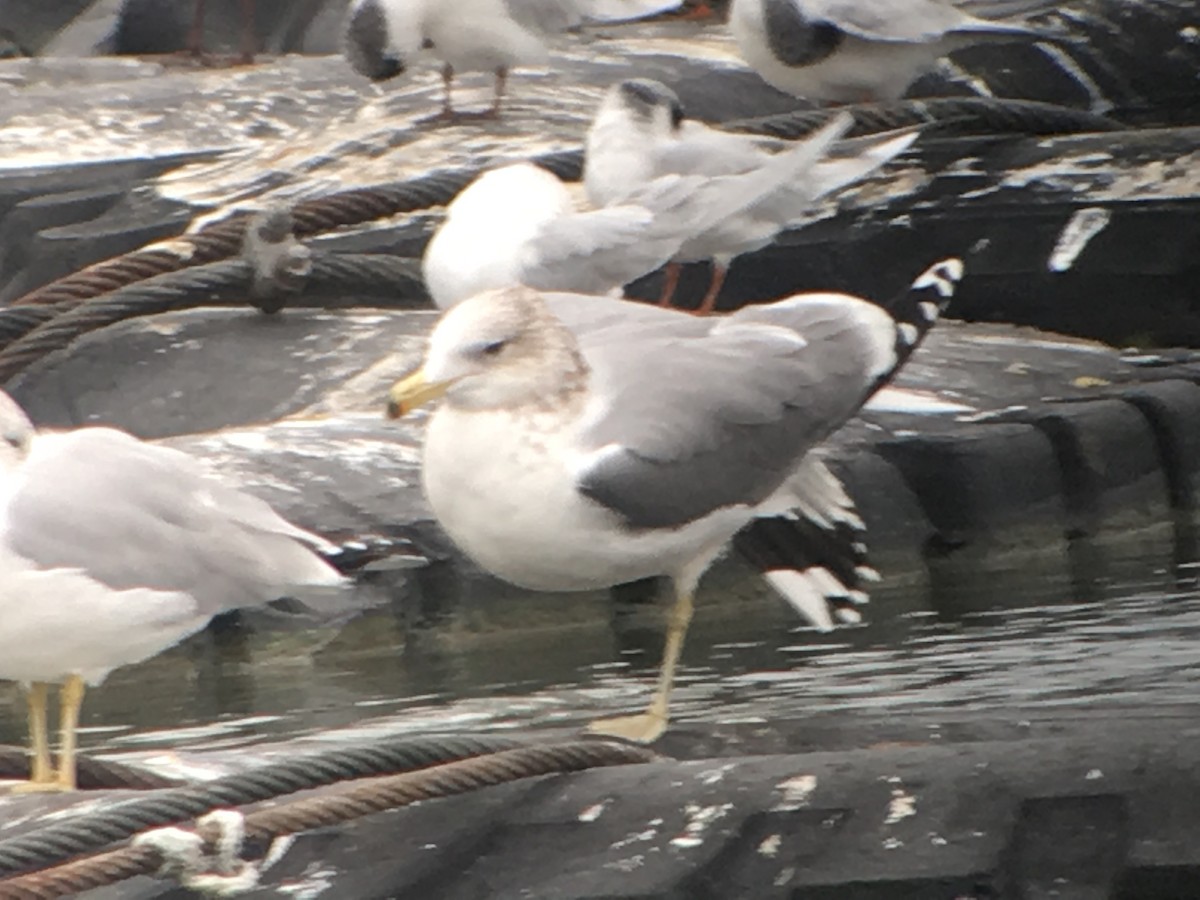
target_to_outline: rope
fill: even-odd
[[[377,743],[308,755],[266,765],[249,772],[235,774],[200,784],[157,792],[147,797],[133,799],[95,813],[48,825],[0,842],[0,877],[59,862],[63,859],[98,850],[144,830],[183,821],[217,807],[238,806],[346,780],[417,769],[467,757],[511,749],[519,744],[510,738],[446,736]]]
[[[181,779],[157,774],[148,770],[112,761],[101,760],[91,757],[77,756],[77,779],[79,787],[86,790],[109,789],[123,789],[146,790],[176,787],[184,783]],[[0,779],[14,779],[27,780],[30,776],[29,754],[25,748],[0,746]]]
[[[857,122],[852,134],[867,134],[915,125],[936,125],[942,134],[984,134],[1007,133],[1041,134],[1115,130],[1123,126],[1113,120],[1087,112],[1039,102],[975,97],[914,100],[849,107]],[[60,278],[17,299],[14,307],[55,307],[61,315],[73,306],[167,274],[225,260],[241,252],[250,213],[239,213],[172,242],[172,249],[154,248],[135,251]],[[446,204],[484,169],[476,166],[456,170],[439,171],[406,181],[348,190],[299,202],[289,210],[299,239],[346,227]],[[808,133],[828,120],[828,110],[814,110],[724,123],[726,129],[793,139]],[[543,154],[531,159],[568,182],[581,178],[583,156],[581,149]],[[0,342],[21,338],[46,322],[26,311],[23,319],[14,311],[0,326]],[[0,367],[0,378],[7,379],[33,359],[27,356]],[[49,342],[56,349],[66,345]]]
[[[0,338],[0,381],[7,381],[44,356],[66,347],[83,335],[130,318],[201,307],[247,305],[250,300],[253,265],[238,259],[195,266],[183,271],[166,272],[69,307],[18,307],[0,310],[0,335],[16,335],[7,342]],[[330,254],[313,256],[311,271],[304,280],[302,293],[288,295],[286,305],[297,308],[339,309],[372,306],[384,308],[428,308],[430,304],[416,260],[382,254]],[[47,319],[47,309],[58,313]],[[278,304],[262,308],[274,311]]]
[[[630,745],[590,739],[543,746],[520,747],[402,774],[366,779],[343,785],[329,792],[252,812],[245,816],[245,838],[262,840],[341,823],[421,801],[451,796],[532,777],[579,771],[595,767],[648,763],[658,758],[652,751]],[[155,873],[164,862],[158,850],[146,845],[129,847],[70,862],[50,869],[0,881],[0,900],[47,900],[105,886],[136,876]]]
[[[57,279],[18,298],[13,305],[51,305],[84,301],[151,277],[229,258],[239,252],[250,213],[240,213],[207,226],[195,234],[175,238],[172,250],[150,248],[131,252]],[[343,191],[299,202],[291,209],[297,237],[304,238],[345,227],[444,205],[484,170],[482,166],[433,173],[405,181]],[[579,180],[582,164],[582,151],[544,154],[532,160],[569,180]]]
[[[857,136],[882,132],[915,125],[934,125],[928,131],[939,136],[964,135],[1028,134],[1039,135],[1121,130],[1124,126],[1115,120],[1089,112],[1042,102],[982,97],[957,97],[898,101],[880,104],[861,104],[844,107],[856,118],[849,135]],[[826,123],[830,115],[829,110],[802,110],[777,115],[726,122],[721,126],[727,130],[761,134],[783,139],[798,139]]]

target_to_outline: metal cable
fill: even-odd
[[[157,792],[151,795],[126,801],[98,812],[47,825],[0,842],[0,877],[52,864],[126,839],[140,831],[188,820],[217,807],[238,806],[351,779],[401,772],[521,746],[512,738],[464,736],[445,736],[378,742],[359,747],[343,748],[271,763],[245,773],[234,774],[197,785]]]
[[[228,258],[238,254],[250,213],[239,213],[204,228],[195,234],[176,238],[170,251],[154,248],[135,251],[94,265],[31,291],[14,301],[14,305],[40,305],[79,302],[155,276]],[[445,204],[479,173],[478,167],[460,170],[436,172],[406,181],[344,191],[300,202],[292,209],[297,237],[303,238],[340,228]]]
[[[864,134],[917,124],[938,124],[941,133],[1023,133],[1042,134],[1116,130],[1122,125],[1103,116],[1046,103],[998,98],[969,97],[898,101],[886,104],[866,104],[849,107],[857,121],[852,134]],[[23,295],[13,305],[51,305],[77,303],[161,274],[225,259],[239,253],[249,213],[240,213],[205,227],[195,234],[176,238],[172,249],[143,249],[90,266]],[[446,204],[483,170],[481,166],[439,171],[401,182],[347,190],[299,202],[292,210],[297,237],[304,238],[336,229]],[[829,111],[815,110],[723,123],[724,129],[791,138],[803,136],[827,120]],[[543,154],[531,160],[567,181],[581,178],[583,154],[580,149]]]
[[[22,307],[0,310],[0,335],[26,330],[6,344],[0,336],[0,381],[7,381],[44,356],[66,347],[85,334],[131,318],[184,309],[218,306],[246,306],[252,303],[250,285],[253,273],[250,263],[237,259],[195,266],[188,269],[161,274],[58,311],[52,318],[44,319],[43,310],[56,308]],[[313,256],[312,269],[300,293],[289,294],[282,305],[328,309],[373,306],[383,308],[429,308],[430,302],[416,260],[383,254],[321,254]]]
[[[145,790],[177,787],[184,783],[182,779],[158,774],[144,768],[83,756],[77,756],[77,779],[79,787],[86,790],[105,789],[128,789]],[[25,748],[0,746],[0,779],[28,779],[30,775],[29,754]]]
[[[941,136],[958,135],[1034,134],[1039,135],[1121,130],[1124,126],[1115,120],[1089,112],[1042,102],[983,97],[957,97],[897,101],[879,104],[861,104],[844,107],[856,118],[850,136],[867,135],[915,125],[930,125],[929,133]],[[762,134],[782,139],[799,139],[827,122],[830,116],[829,110],[803,110],[769,116],[725,122],[721,127],[727,130]]]
[[[252,812],[245,816],[246,838],[263,840],[337,824],[425,800],[440,798],[536,776],[573,772],[596,767],[647,763],[659,758],[651,750],[626,744],[599,740],[587,740],[540,746],[519,747],[401,774],[366,779],[339,786],[329,792]],[[156,872],[163,860],[151,847],[128,847],[74,861],[48,869],[0,881],[0,900],[48,900],[106,886],[135,876]]]

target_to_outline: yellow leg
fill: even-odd
[[[82,701],[84,686],[79,676],[71,676],[61,691],[63,741],[64,757],[60,758],[59,772],[55,773],[52,766],[49,752],[47,707],[49,686],[41,681],[32,683],[27,697],[32,756],[30,781],[15,785],[11,791],[15,793],[52,792],[74,789],[74,728],[78,718],[78,706]],[[68,747],[66,736],[68,721],[70,725],[69,749],[71,754],[71,766],[69,776],[65,781],[63,775],[63,760]],[[67,707],[69,702],[74,703],[75,711],[69,715]]]
[[[675,601],[668,616],[666,642],[656,691],[646,711],[642,714],[597,720],[591,723],[587,729],[590,733],[617,737],[640,743],[651,743],[658,739],[666,730],[669,718],[669,700],[675,672],[686,634],[693,612],[693,599],[691,591],[677,589]]]
[[[57,788],[64,791],[74,790],[76,786],[76,735],[79,719],[79,715],[86,688],[84,681],[77,675],[70,675],[63,684],[60,694],[60,740],[59,763],[55,781]]]
[[[43,784],[51,781],[52,771],[48,739],[47,707],[49,686],[44,682],[32,682],[26,696],[27,702],[31,752],[31,767],[30,782],[34,784]]]

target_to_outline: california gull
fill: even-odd
[[[623,286],[661,267],[699,234],[732,227],[733,220],[749,220],[746,210],[760,206],[764,199],[787,189],[820,159],[826,147],[847,130],[854,120],[841,113],[810,139],[763,160],[763,164],[743,172],[717,176],[666,174],[639,185],[621,200],[603,208],[579,208],[569,189],[552,173],[529,162],[512,163],[483,173],[449,203],[444,221],[426,247],[421,267],[430,295],[439,307],[446,308],[481,291],[520,284],[544,290],[599,294],[619,292]]]
[[[661,575],[672,578],[675,594],[657,691],[645,714],[593,722],[592,731],[643,741],[655,740],[667,726],[669,695],[698,580],[735,534],[756,517],[776,515],[821,498],[807,492],[814,482],[836,481],[811,452],[893,376],[937,318],[963,272],[959,260],[945,260],[925,271],[889,309],[840,293],[805,294],[709,319],[607,297],[539,293],[525,286],[484,293],[451,308],[434,327],[422,368],[393,385],[387,413],[393,418],[440,396],[443,400],[428,422],[423,453],[423,487],[433,510],[450,537],[483,568],[514,584],[536,590],[585,590]],[[835,579],[826,569],[809,573],[820,591]]]
[[[214,615],[233,608],[260,605],[289,595],[316,603],[339,593],[347,581],[315,551],[334,552],[335,548],[319,536],[288,523],[261,500],[212,478],[200,461],[174,449],[146,443],[115,429],[94,426],[65,432],[38,432],[14,400],[0,391],[0,466],[3,472],[0,524],[0,678],[27,683],[32,759],[30,781],[17,787],[26,790],[69,790],[75,787],[76,728],[86,685],[99,685],[113,669],[149,658],[204,627]],[[61,747],[57,771],[51,766],[46,713],[49,684],[61,683]]]
[[[669,174],[714,177],[742,174],[769,164],[788,143],[717,130],[701,122],[686,119],[677,95],[662,83],[649,79],[634,79],[615,84],[606,94],[587,133],[584,183],[590,202],[601,207],[622,202],[631,190]],[[768,245],[782,230],[802,223],[811,216],[815,202],[874,172],[910,147],[918,135],[912,129],[835,144],[840,135],[825,127],[801,143],[812,151],[809,165],[785,187],[710,227],[694,233],[674,256],[659,303],[669,304],[679,275],[679,263],[712,260],[713,272],[710,287],[699,307],[703,313],[713,310],[729,266],[736,257]]]
[[[1048,0],[732,0],[728,25],[747,64],[776,89],[815,101],[843,103],[898,99],[919,76],[932,69],[939,58],[955,50],[985,41],[1040,40],[1046,35],[1008,18],[1042,12],[1058,6]]]
[[[509,70],[518,66],[545,64],[549,59],[545,35],[577,28],[585,21],[620,21],[633,19],[675,8],[682,0],[354,0],[347,15],[343,53],[356,72],[378,82],[402,75],[420,52],[426,49],[443,62],[444,99],[440,117],[455,117],[450,91],[456,73],[485,70],[495,74],[494,105],[483,116],[496,116],[500,112]]]

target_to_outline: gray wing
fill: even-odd
[[[686,120],[683,124],[679,139],[663,147],[657,156],[656,163],[659,174],[671,174],[716,176],[742,174],[763,165],[769,154],[760,141],[750,136],[723,132],[699,122]]]
[[[585,325],[563,317],[580,338],[581,349],[592,370],[593,401],[579,439],[587,456],[579,469],[578,489],[615,512],[634,528],[679,526],[723,507],[761,504],[781,486],[807,452],[856,413],[877,380],[896,363],[896,326],[890,315],[875,305],[843,295],[805,295],[768,305],[745,308],[727,318],[701,320],[677,313],[674,324],[660,316],[637,315],[624,326],[597,311]]]
[[[890,42],[913,42],[922,43],[936,41],[948,32],[980,24],[977,20],[963,12],[947,0],[815,0],[790,0],[805,19],[811,22],[826,22],[846,33],[867,40]]]
[[[337,585],[342,579],[306,546],[321,539],[286,522],[261,501],[212,479],[198,461],[178,451],[149,444],[112,429],[88,428],[67,434],[38,436],[34,451],[20,469],[20,483],[9,503],[3,536],[11,549],[42,567],[78,568],[105,585],[120,590],[142,587],[188,592],[206,614],[275,600],[294,585]]]
[[[629,204],[558,217],[541,228],[523,249],[519,264],[522,283],[539,290],[569,290],[584,293],[602,294],[628,283],[658,268],[669,259],[679,247],[683,237],[655,227],[654,215],[645,207]]]
[[[665,175],[630,193],[620,205],[559,217],[545,225],[524,249],[521,263],[522,283],[543,290],[568,290],[584,293],[604,293],[654,271],[674,257],[684,242],[789,185],[822,154],[822,147],[806,147],[804,157],[794,150],[776,157],[765,155],[759,159],[765,163],[745,174],[717,177]]]

